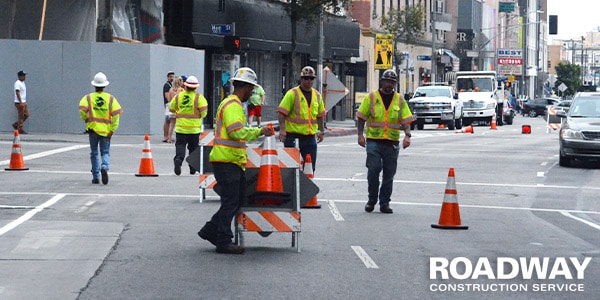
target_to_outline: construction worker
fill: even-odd
[[[198,233],[199,236],[215,245],[217,253],[236,254],[241,254],[245,251],[243,247],[232,244],[233,233],[231,229],[231,224],[245,197],[246,182],[245,175],[245,167],[247,160],[246,141],[256,140],[261,135],[270,136],[275,133],[269,128],[258,128],[246,127],[246,117],[241,103],[248,101],[254,89],[258,85],[256,74],[252,69],[245,67],[236,70],[231,80],[234,87],[233,93],[221,101],[217,111],[216,120],[214,145],[209,156],[209,161],[213,164],[214,174],[220,190],[221,204],[219,209]]]
[[[301,70],[300,85],[287,91],[280,103],[277,110],[280,129],[279,136],[285,147],[294,147],[296,138],[299,140],[299,150],[305,162],[306,160],[306,155],[310,153],[312,161],[313,171],[316,169],[317,151],[317,143],[323,142],[324,136],[324,121],[327,113],[322,96],[317,90],[313,88],[313,82],[316,77],[316,72],[312,67],[306,66]]]
[[[186,144],[190,154],[198,147],[199,141],[199,136],[202,130],[202,118],[206,117],[207,113],[208,105],[207,101],[204,96],[196,91],[199,86],[198,79],[194,76],[189,76],[184,83],[185,89],[170,100],[170,110],[175,114],[176,120],[175,129],[176,135],[174,165],[174,172],[178,177],[181,173],[181,167],[185,157]],[[189,164],[190,175],[194,174],[198,171]]]
[[[104,73],[100,72],[95,75],[91,83],[95,88],[95,92],[86,95],[79,101],[80,118],[86,122],[86,131],[89,135],[89,140],[91,151],[90,155],[92,168],[91,171],[93,177],[92,184],[99,184],[100,175],[103,185],[108,184],[108,172],[110,164],[110,141],[112,136],[119,126],[120,116],[124,111],[115,97],[108,93],[104,92],[104,88],[109,85],[109,81]],[[98,148],[100,148],[101,163],[98,156]]]
[[[393,188],[393,181],[397,166],[397,160],[399,153],[399,145],[400,133],[403,129],[405,134],[401,144],[403,148],[409,147],[411,135],[409,124],[415,120],[405,100],[394,90],[397,80],[397,73],[393,70],[385,70],[381,76],[379,89],[365,96],[357,112],[357,120],[358,144],[366,148],[367,156],[366,161],[368,185],[368,201],[365,207],[365,212],[372,212],[379,200],[380,212],[385,213],[394,213],[389,204]],[[367,126],[366,139],[363,134],[365,122]],[[383,170],[381,186],[380,186],[379,176]]]

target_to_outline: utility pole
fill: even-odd
[[[584,60],[584,40],[585,40],[584,36],[581,36],[581,71],[582,81],[582,85],[585,85],[585,72],[584,67],[585,69]]]
[[[526,96],[523,98],[528,98],[525,85],[525,78],[527,70],[527,51],[528,51],[527,47],[528,31],[527,32],[528,27],[527,24],[529,19],[528,12],[528,4],[525,0],[525,6],[520,7],[521,12],[521,16],[523,16],[522,27],[522,55],[523,57],[522,64],[520,88],[520,92],[521,96]]]
[[[432,33],[432,41],[431,62],[431,74],[430,76],[432,85],[435,85],[436,79],[436,73],[437,69],[436,60],[436,27],[435,23],[437,10],[437,2],[433,0],[431,9],[432,9],[431,23]]]

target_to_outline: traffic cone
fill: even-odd
[[[309,179],[313,180],[314,176],[314,174],[312,166],[312,159],[309,153],[306,156],[306,160],[304,164],[303,172]],[[316,195],[303,206],[300,208],[311,208],[320,209],[322,206],[318,204],[317,196]]]
[[[19,132],[20,131],[16,130],[14,132],[13,146],[12,147],[10,165],[9,163],[9,168],[5,168],[6,171],[21,171],[28,170],[30,169],[25,167],[23,158],[21,150]]]
[[[496,130],[497,128],[497,118],[495,112],[492,117],[491,123],[490,125],[490,129],[492,130]]]
[[[285,203],[291,201],[291,193],[283,193],[283,186],[277,150],[275,148],[275,136],[273,135],[268,137],[264,140],[261,158],[261,165],[259,170],[257,183],[255,191],[253,194],[248,196],[249,202],[251,204],[268,205],[280,205]]]
[[[522,125],[522,134],[531,134],[531,126],[529,125]]]
[[[457,199],[457,192],[455,183],[455,179],[454,168],[450,168],[448,173],[448,177],[444,197],[439,220],[437,224],[432,224],[430,227],[440,229],[468,229],[468,226],[462,226],[461,223],[460,216],[459,207]]]
[[[438,127],[436,128],[440,129],[444,129],[445,127],[446,126],[442,123],[438,124]]]
[[[460,130],[455,131],[455,133],[469,133],[473,134],[474,132],[473,127],[470,125],[465,127]]]
[[[159,175],[154,173],[154,165],[150,145],[150,139],[148,134],[146,134],[144,140],[144,146],[142,158],[140,163],[139,172],[138,174],[135,174],[135,176],[140,177],[158,177]]]

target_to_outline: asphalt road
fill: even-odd
[[[423,131],[413,131],[412,146],[401,151],[391,206],[395,214],[367,213],[363,210],[366,199],[365,150],[357,145],[355,135],[330,136],[320,145],[314,180],[321,190],[318,196],[322,209],[301,210],[302,231],[299,235],[300,254],[291,246],[292,238],[290,233],[274,233],[266,238],[252,232],[243,234],[247,252],[243,255],[217,255],[213,246],[197,237],[196,232],[218,208],[218,196],[209,190],[203,203],[199,201],[198,176],[189,175],[185,166],[181,177],[174,175],[172,165],[174,146],[160,142],[159,135],[151,139],[152,155],[158,177],[136,177],[142,155],[143,136],[114,136],[109,185],[92,185],[86,135],[21,135],[22,151],[28,171],[2,171],[8,164],[12,143],[10,135],[0,133],[0,290],[0,299],[426,299],[600,299],[600,175],[600,164],[593,162],[577,162],[574,168],[559,167],[557,130],[547,134],[543,119],[517,117],[514,125],[501,126],[496,131],[484,126],[474,126],[474,134],[457,133],[428,124]],[[450,167],[454,168],[461,221],[469,230],[440,230],[431,228],[439,219]],[[538,259],[546,268],[537,273],[528,268]],[[532,125],[532,134],[521,134],[522,124]],[[450,279],[442,279],[445,270]],[[447,268],[439,265],[448,260]]]

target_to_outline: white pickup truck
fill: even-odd
[[[461,129],[462,125],[463,103],[458,100],[458,96],[452,86],[442,85],[432,85],[430,86],[421,86],[416,89],[413,98],[409,100],[409,106],[413,114],[416,115],[416,122],[411,123],[411,130],[415,127],[419,130],[423,129],[425,124],[445,124],[449,130]]]

